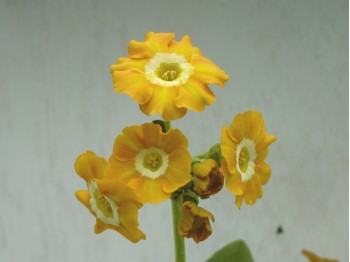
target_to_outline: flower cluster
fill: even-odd
[[[188,150],[188,140],[179,129],[171,128],[169,121],[178,119],[184,116],[188,110],[199,112],[214,102],[216,98],[208,85],[215,84],[222,87],[229,78],[227,74],[202,54],[200,50],[192,45],[190,37],[185,36],[176,42],[174,33],[150,33],[146,34],[144,42],[131,41],[128,50],[128,57],[119,58],[116,64],[111,66],[112,78],[115,92],[128,94],[139,106],[145,115],[160,114],[163,120],[127,127],[116,137],[110,157],[106,160],[89,151],[78,156],[75,165],[76,173],[86,181],[87,190],[78,190],[75,195],[81,203],[87,207],[92,215],[96,217],[95,233],[100,233],[107,229],[114,229],[133,243],[146,238],[144,233],[139,229],[138,212],[144,203],[156,204],[171,198],[179,203],[178,233],[183,237],[191,238],[197,243],[208,238],[212,232],[210,221],[215,222],[213,214],[199,206],[199,199],[203,200],[217,194],[225,184],[227,189],[236,196],[236,204],[240,209],[243,201],[248,205],[252,205],[263,196],[263,187],[271,177],[271,169],[265,162],[268,152],[268,147],[276,138],[267,133],[262,114],[253,110],[237,115],[229,127],[223,126],[220,143],[213,146],[208,152],[192,157]]]

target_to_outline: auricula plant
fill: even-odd
[[[268,134],[261,113],[254,111],[249,111],[236,115],[230,125],[222,128],[220,143],[214,144],[208,151],[193,157],[188,150],[188,140],[180,130],[172,127],[170,121],[176,120],[185,116],[188,109],[199,113],[215,101],[216,97],[208,86],[212,84],[223,87],[230,77],[210,60],[203,56],[199,48],[193,46],[189,36],[184,36],[177,42],[174,33],[158,33],[148,32],[143,42],[131,41],[128,48],[128,56],[119,58],[116,64],[111,66],[112,81],[116,92],[129,95],[138,104],[141,111],[147,115],[160,114],[162,119],[140,125],[125,127],[115,140],[111,155],[107,160],[91,151],[79,155],[75,163],[75,169],[78,175],[86,181],[87,190],[77,190],[76,196],[81,203],[86,206],[92,215],[96,217],[95,233],[100,233],[107,229],[113,229],[133,243],[146,239],[145,234],[139,229],[138,212],[144,204],[156,204],[170,199],[172,207],[175,248],[175,261],[180,262],[185,261],[185,250],[184,237],[189,238],[198,243],[209,238],[212,233],[211,223],[215,221],[214,214],[200,206],[200,202],[220,192],[224,186],[235,196],[236,207],[241,208],[242,204],[252,205],[263,196],[263,185],[267,184],[271,176],[271,169],[265,161],[268,154],[268,148],[275,140],[275,136]],[[234,261],[247,262],[252,261],[252,256],[243,241],[235,241],[213,255],[208,261]]]

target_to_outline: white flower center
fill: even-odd
[[[143,176],[145,176],[151,179],[155,179],[165,174],[166,171],[168,166],[168,155],[162,150],[158,148],[152,147],[151,148],[145,149],[140,150],[135,159],[135,166],[137,171]]]
[[[112,200],[108,197],[102,194],[99,190],[96,183],[94,181],[90,181],[88,185],[88,190],[90,194],[90,204],[92,209],[96,214],[97,218],[103,222],[103,223],[108,224],[115,226],[119,226],[118,209],[118,208],[114,201]]]
[[[255,147],[255,143],[253,140],[247,139],[244,138],[241,143],[237,146],[236,153],[236,167],[240,174],[241,174],[242,182],[245,182],[250,180],[253,176],[255,172],[254,167],[255,169],[255,162],[254,162],[257,156],[256,153]]]
[[[171,87],[178,86],[186,84],[188,80],[193,72],[193,66],[187,62],[184,56],[173,53],[158,53],[145,65],[145,74],[147,79],[153,84],[165,87]]]

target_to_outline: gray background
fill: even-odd
[[[173,244],[170,201],[155,205],[145,205],[140,214],[141,229],[147,234],[147,240],[134,245],[112,230],[96,236],[93,232],[94,218],[74,197],[75,190],[84,189],[85,184],[74,172],[73,165],[77,155],[89,149],[106,158],[110,155],[115,138],[125,126],[150,121],[158,117],[147,118],[127,95],[114,94],[109,67],[118,57],[127,55],[127,45],[132,38],[141,41],[147,31],[175,32],[178,40],[183,34],[189,34],[205,55],[225,70],[232,77],[224,89],[212,87],[217,96],[217,102],[202,113],[188,113],[186,117],[173,123],[187,135],[190,142],[189,148],[193,154],[201,153],[220,139],[221,126],[229,125],[235,114],[251,109],[263,112],[269,133],[277,135],[277,142],[272,145],[267,162],[272,166],[272,178],[264,188],[265,196],[252,207],[244,206],[240,211],[234,206],[234,197],[225,190],[201,204],[216,216],[212,237],[197,246],[192,240],[186,241],[188,261],[203,261],[224,244],[240,238],[247,242],[257,262],[274,261],[307,261],[300,253],[304,247],[324,256],[348,261],[349,206],[348,201],[348,4],[347,0],[251,1],[209,0],[177,1],[32,1],[0,0],[0,7],[0,161],[1,171],[0,194],[0,261],[117,261],[173,261]],[[276,229],[280,224],[285,232],[277,236]]]

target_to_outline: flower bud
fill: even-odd
[[[209,217],[214,223],[215,219],[214,216],[208,211],[200,207],[196,206],[196,204],[189,201],[183,203],[181,209],[181,213],[178,226],[179,232],[180,235],[187,238],[192,238],[197,244],[201,241],[203,241],[209,237],[212,233],[212,229],[210,224]]]
[[[212,159],[207,159],[200,163],[195,163],[192,170],[194,175],[194,191],[202,197],[206,197],[215,194],[221,190],[223,186],[224,182],[224,178],[216,161]]]

